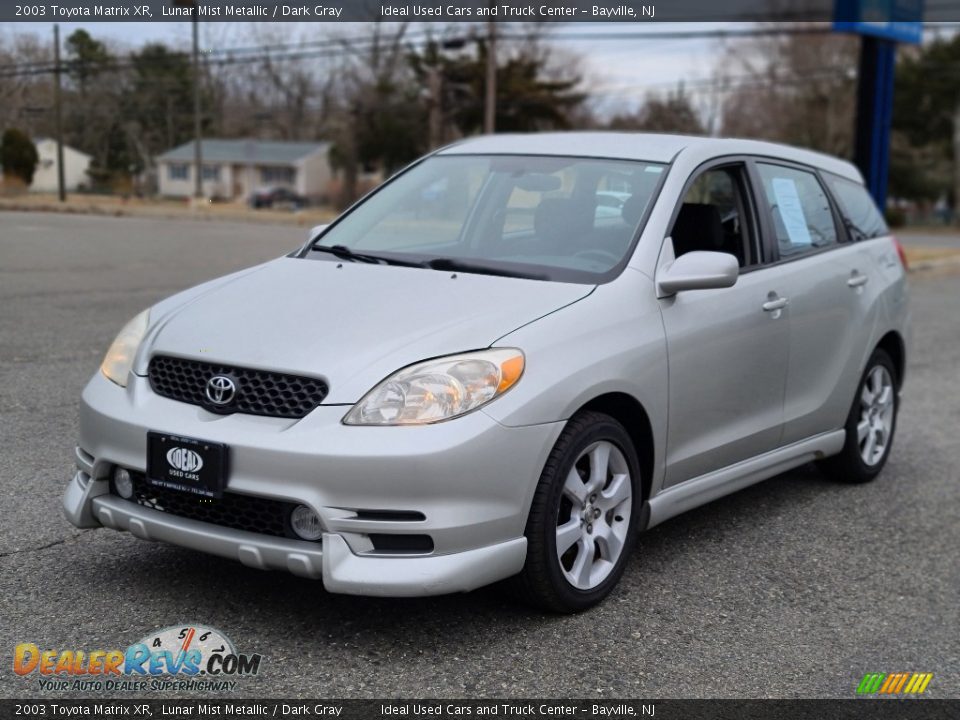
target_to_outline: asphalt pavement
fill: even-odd
[[[896,235],[906,247],[917,247],[951,249],[955,249],[960,250],[960,234],[946,230],[940,232],[920,231],[906,229],[904,230],[895,230]]]
[[[0,656],[0,697],[80,696],[74,693],[39,693],[36,677],[20,678],[9,671],[15,644],[30,641],[45,649],[124,649],[153,630],[192,621],[222,629],[242,652],[264,654],[260,675],[239,679],[234,697],[850,697],[867,672],[933,672],[928,697],[960,697],[960,432],[960,276],[946,272],[917,273],[911,278],[915,334],[896,443],[887,468],[873,484],[854,487],[830,484],[808,465],[665,523],[643,535],[618,590],[600,608],[572,617],[548,616],[514,604],[498,587],[442,598],[394,600],[329,595],[318,582],[250,569],[228,561],[106,530],[77,531],[61,517],[60,496],[72,473],[79,393],[117,331],[135,312],[184,287],[285,253],[301,244],[304,231],[296,227],[0,212]]]

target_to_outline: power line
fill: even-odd
[[[761,37],[835,34],[828,23],[816,26],[788,27],[768,27],[652,32],[648,31],[588,32],[562,32],[549,34],[544,39],[551,42],[604,42],[629,40],[646,41],[666,41],[704,39],[740,39]],[[232,60],[221,64],[240,64],[245,56],[254,55],[254,61],[268,58],[276,61],[321,58],[344,51],[354,52],[373,49],[378,41],[366,35],[343,38],[326,38],[321,40],[208,49],[202,52],[205,58],[227,57]],[[50,61],[37,61],[32,63],[0,65],[0,78],[24,75],[52,73],[56,69]],[[421,45],[433,41],[444,43],[443,36],[435,37],[429,30],[415,30],[400,40],[403,45]],[[528,41],[530,35],[502,30],[497,38],[508,41]],[[129,69],[132,60],[115,60],[104,67],[105,71],[116,69]],[[186,56],[185,51],[171,51],[172,56]],[[454,38],[461,42],[474,39],[459,35]],[[932,27],[924,29],[931,32],[937,29]],[[69,68],[74,61],[65,62]]]

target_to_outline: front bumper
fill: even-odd
[[[322,544],[272,537],[213,525],[149,509],[109,494],[106,481],[95,481],[80,470],[70,483],[63,499],[66,516],[76,524],[93,520],[105,527],[130,533],[143,540],[162,541],[238,561],[249,567],[264,570],[285,570],[302,577],[322,580],[326,590],[335,593],[396,597],[433,595],[469,591],[515,574],[523,567],[526,553],[526,539],[522,537],[494,545],[448,555],[423,557],[362,557],[353,553],[342,536],[332,533],[324,534]]]
[[[427,595],[469,590],[520,572],[527,546],[523,533],[531,498],[545,460],[563,423],[507,428],[481,412],[432,426],[387,428],[349,427],[339,423],[347,407],[322,406],[300,421],[237,415],[223,416],[154,395],[143,378],[137,378],[124,390],[96,374],[85,389],[81,404],[79,470],[63,496],[66,518],[79,527],[103,526],[128,531],[142,539],[163,541],[233,559],[253,568],[286,570],[303,577],[320,578],[330,592],[394,596]],[[147,430],[222,442],[230,447],[228,491],[307,505],[319,514],[326,531],[320,544],[222,527],[148,508],[110,494],[108,478],[116,465],[144,473]],[[435,548],[428,554],[378,553],[370,539],[375,534],[429,534]],[[393,520],[389,513],[367,511],[417,512],[425,519],[416,522]]]

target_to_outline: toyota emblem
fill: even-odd
[[[226,405],[233,401],[237,390],[236,384],[231,378],[224,375],[217,375],[210,378],[206,386],[206,396],[212,404],[221,406]]]

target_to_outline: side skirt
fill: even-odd
[[[836,430],[812,437],[686,481],[661,492],[649,501],[649,519],[645,528],[652,527],[682,513],[811,461],[820,459],[840,453],[845,441],[845,430]]]

